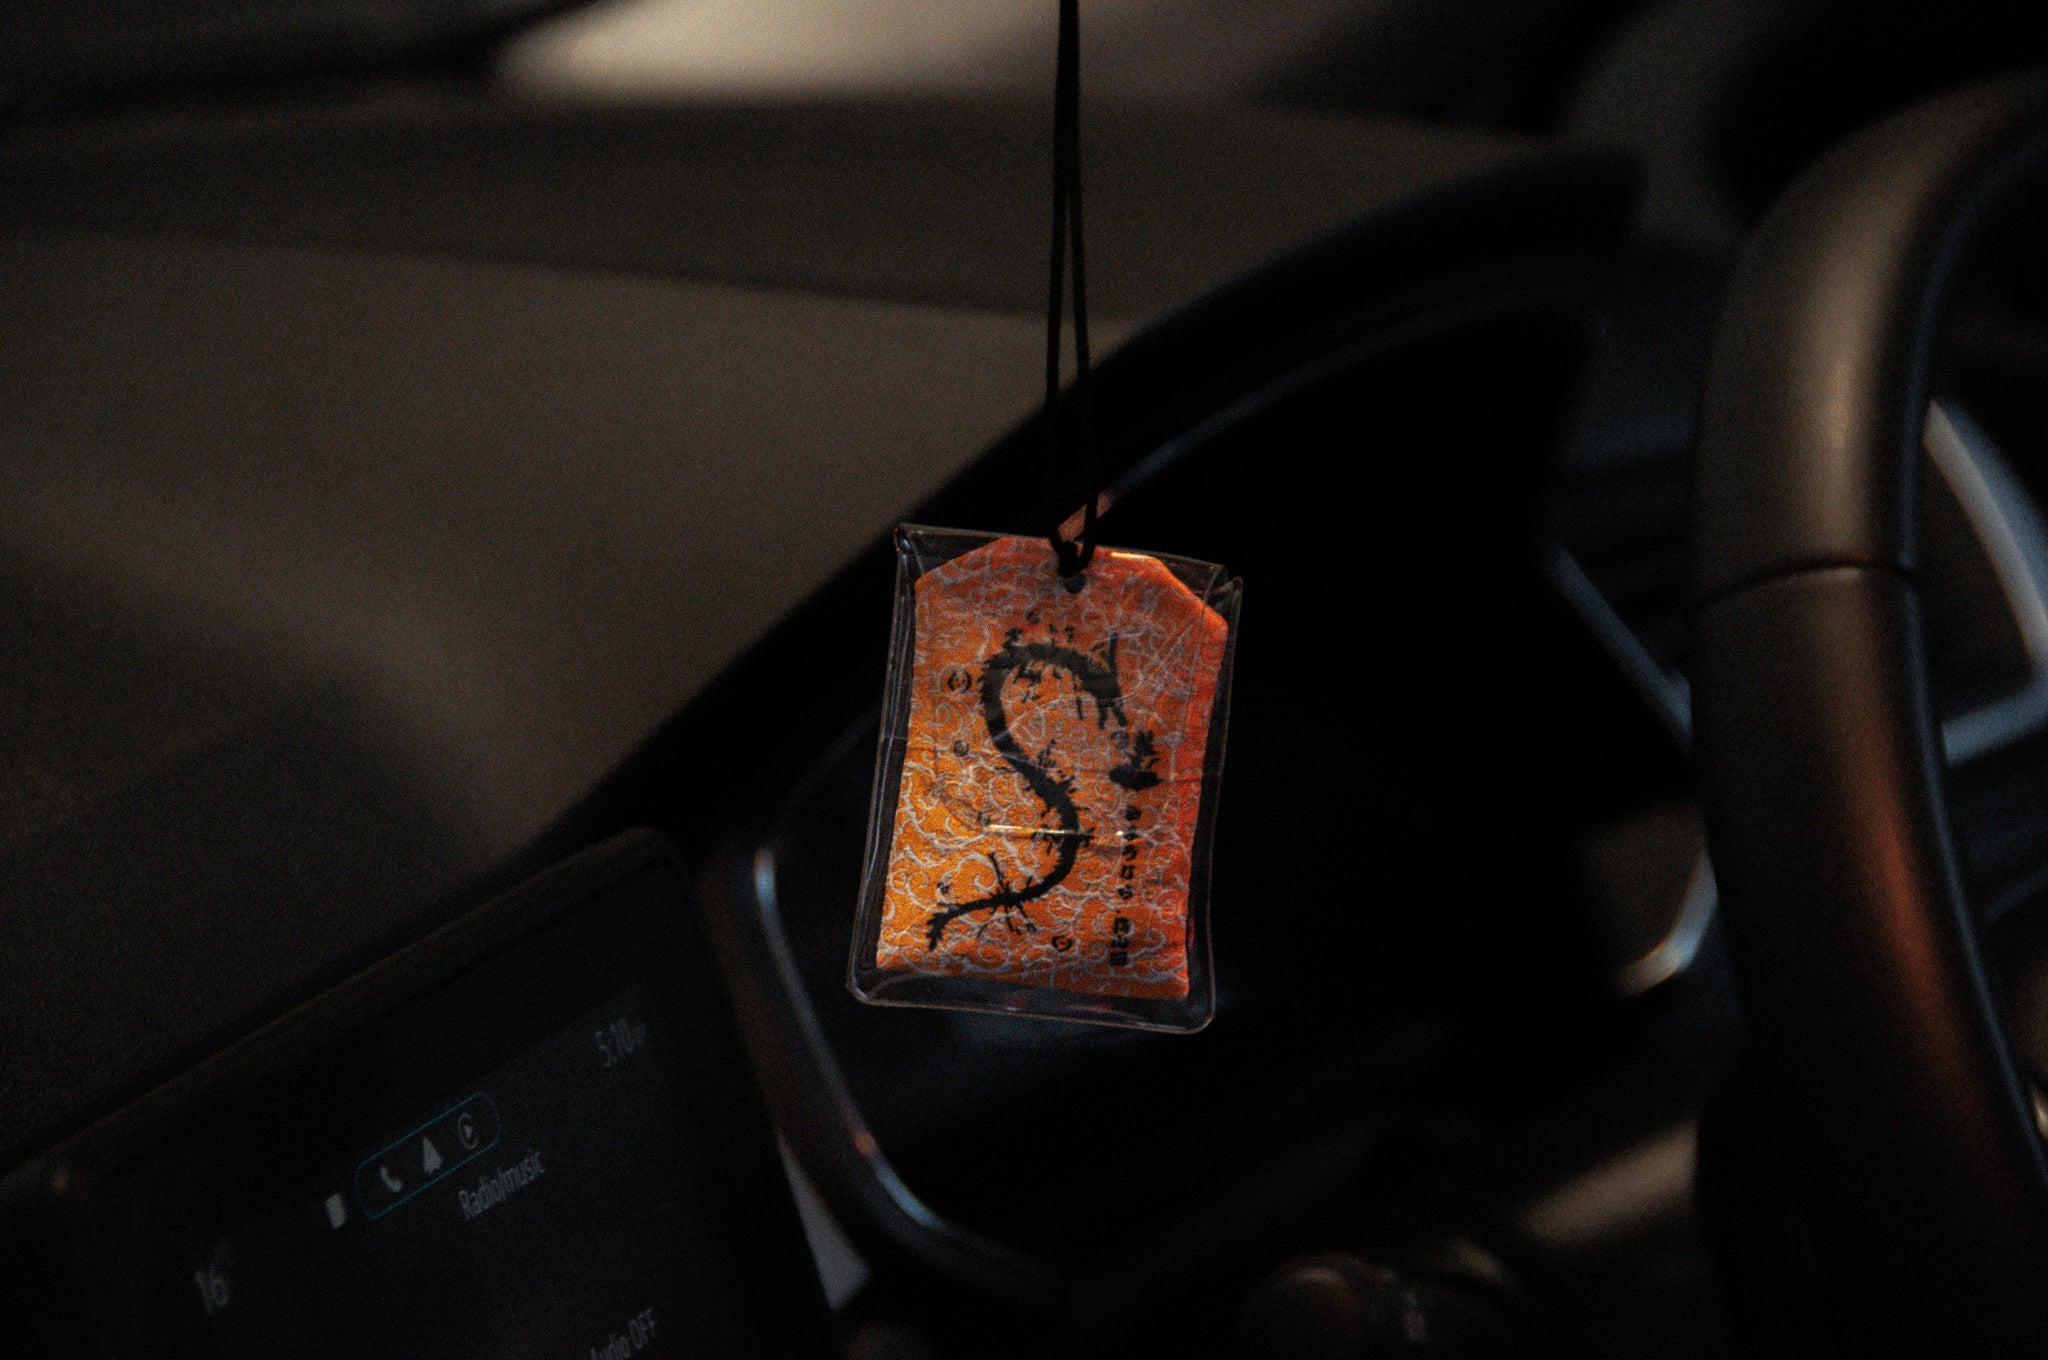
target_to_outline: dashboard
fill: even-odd
[[[1084,465],[1048,471],[1032,390],[1044,340],[1034,122],[1003,92],[616,103],[542,98],[445,75],[24,121],[1,141],[0,413],[0,571],[13,728],[0,741],[0,1149],[0,1314],[31,1353],[124,1355],[1284,1355],[1258,1331],[1329,1277],[1501,1354],[1739,1354],[1715,1157],[1746,1042],[1690,755],[1687,546],[1693,427],[1727,263],[1714,244],[1644,234],[1644,186],[1627,156],[1497,128],[1107,99],[1089,110],[1091,267],[1101,336]],[[1022,532],[1101,486],[1108,542],[1221,562],[1246,585],[1213,884],[1217,1018],[1193,1037],[860,1004],[844,981],[876,755],[897,520]],[[2038,281],[2009,247],[1965,288],[1926,444],[1929,628],[1960,843],[1986,930],[2027,930],[2048,844],[2033,818],[2048,762],[2048,532],[2041,523]]]

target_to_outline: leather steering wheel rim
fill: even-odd
[[[2037,75],[1985,84],[1920,106],[1856,136],[1807,173],[1772,210],[1745,248],[1730,285],[1703,406],[1695,490],[1694,688],[1698,756],[1726,925],[1757,1064],[1785,1138],[1780,1157],[1800,1189],[1836,1318],[1898,1354],[2006,1354],[2048,1345],[2048,1169],[2026,1085],[1997,1011],[1949,828],[1920,617],[1916,513],[1935,339],[1959,263],[2013,194],[2048,183],[2048,79]]]

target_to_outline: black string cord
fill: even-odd
[[[1055,91],[1053,225],[1049,288],[1045,426],[1054,454],[1048,464],[1048,476],[1061,491],[1071,487],[1087,434],[1086,385],[1090,366],[1080,185],[1078,0],[1059,0],[1059,27]],[[1049,535],[1062,577],[1076,578],[1091,563],[1096,544],[1097,498],[1090,494],[1084,507],[1078,540],[1067,539],[1057,518]],[[1070,242],[1072,259],[1072,313],[1075,336],[1076,380],[1070,426],[1065,426],[1055,417],[1061,382],[1062,313],[1066,299],[1065,267]]]

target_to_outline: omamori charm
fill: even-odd
[[[1212,1009],[1205,922],[1208,829],[1220,759],[1238,585],[1213,565],[1103,548],[1083,576],[1065,581],[1045,539],[902,530],[895,655],[852,983],[865,1000],[982,1007],[1173,1028],[1196,1028]]]

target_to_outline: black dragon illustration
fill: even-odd
[[[1116,659],[1117,639],[1112,637],[1098,656],[1052,642],[1024,642],[1021,629],[1010,629],[1001,648],[984,662],[979,689],[979,710],[993,746],[1053,816],[1057,826],[1036,832],[1034,837],[1055,842],[1056,862],[1043,877],[1013,887],[996,861],[990,858],[996,881],[996,892],[934,912],[928,924],[928,946],[936,951],[950,923],[978,912],[1015,913],[1035,930],[1023,906],[1053,891],[1072,871],[1081,848],[1091,837],[1081,827],[1081,811],[1073,798],[1073,775],[1055,776],[1050,770],[1050,748],[1034,760],[1017,743],[1002,701],[1012,676],[1036,685],[1049,667],[1066,671],[1095,704],[1098,729],[1112,721],[1128,729]],[[1159,783],[1159,776],[1150,769],[1154,756],[1152,734],[1141,730],[1125,744],[1130,758],[1108,773],[1122,787],[1137,790]]]

